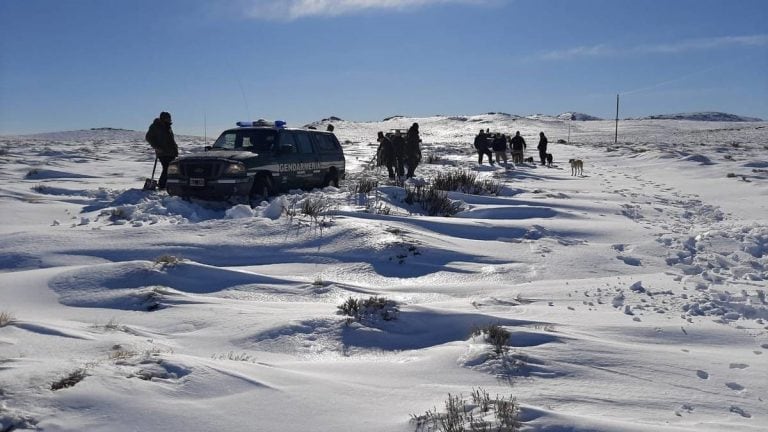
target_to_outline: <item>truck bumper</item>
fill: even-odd
[[[201,185],[199,179],[194,186],[190,179],[168,178],[166,184],[166,189],[169,195],[174,196],[179,196],[183,198],[194,198],[213,201],[225,201],[237,197],[245,197],[249,196],[253,183],[253,178],[249,177],[248,178],[205,180]]]

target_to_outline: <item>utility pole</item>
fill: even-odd
[[[615,129],[615,144],[617,144],[618,133],[619,113],[619,94],[617,94],[616,103],[616,110]]]
[[[568,138],[567,143],[570,144],[571,129],[572,115],[570,120],[569,118],[568,133]]]

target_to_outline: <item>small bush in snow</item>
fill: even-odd
[[[439,172],[432,182],[433,186],[437,189],[445,191],[455,191],[470,194],[487,194],[498,195],[503,188],[503,184],[500,180],[494,179],[488,179],[478,180],[477,174],[470,171],[450,171],[446,172]]]
[[[520,430],[519,413],[519,406],[514,397],[505,398],[497,396],[495,400],[483,389],[473,390],[471,404],[461,395],[454,395],[448,394],[448,398],[445,402],[445,412],[438,412],[436,408],[428,411],[421,415],[411,415],[411,422],[416,424],[416,432],[456,432],[481,431],[516,432]]]
[[[212,358],[218,360],[225,360],[247,362],[255,362],[256,360],[255,358],[245,353],[236,353],[231,351],[226,354],[213,355]]]
[[[125,349],[118,345],[117,344],[109,354],[108,357],[111,360],[126,360],[135,356],[138,354],[137,352]]]
[[[370,202],[366,204],[366,213],[385,215],[390,215],[392,211],[391,207],[379,201],[372,203]]]
[[[327,197],[320,195],[316,196],[308,196],[300,201],[294,201],[288,206],[284,207],[284,213],[292,219],[298,215],[303,215],[311,217],[313,220],[317,221],[319,217],[324,215],[332,206],[332,204]]]
[[[115,331],[120,330],[121,326],[120,325],[114,317],[113,317],[103,326],[107,330]]]
[[[354,185],[353,192],[357,194],[367,194],[374,190],[379,186],[378,182],[375,178],[363,177],[358,180],[358,182]]]
[[[182,262],[182,259],[178,257],[170,255],[163,255],[155,258],[154,264],[161,267],[161,268],[172,267]]]
[[[492,345],[496,354],[503,354],[506,349],[507,344],[511,335],[509,331],[497,324],[490,324],[484,327],[478,328],[473,331],[473,336],[483,336],[485,341]]]
[[[477,176],[475,173],[468,171],[450,171],[446,172],[438,172],[432,183],[435,188],[444,191],[458,191],[468,193],[472,193],[475,189],[475,185],[477,181]]]
[[[404,201],[409,204],[418,203],[429,216],[451,216],[461,211],[462,206],[461,202],[455,202],[449,199],[446,192],[433,186],[407,187]]]
[[[382,297],[373,296],[366,299],[357,299],[350,297],[343,304],[338,306],[338,314],[349,316],[348,322],[355,321],[359,322],[368,321],[374,321],[380,319],[387,321],[396,320],[399,314],[399,309],[397,303]]]
[[[476,183],[476,188],[480,191],[479,193],[483,194],[499,195],[503,189],[503,184],[501,181],[492,179],[485,179]]]
[[[4,312],[0,312],[0,327],[3,327],[8,325],[14,322],[15,318],[11,313],[3,311]]]
[[[331,206],[330,202],[324,197],[309,197],[303,201],[302,201],[300,210],[302,214],[312,217],[314,219],[316,219],[325,213]]]
[[[87,375],[85,369],[81,368],[74,371],[59,380],[52,383],[50,388],[53,392],[64,388],[72,387],[84,379]]]

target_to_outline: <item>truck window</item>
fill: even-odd
[[[223,132],[215,142],[212,147],[215,149],[230,150],[241,150],[258,152],[269,151],[273,150],[274,146],[276,131],[271,129],[234,129]]]
[[[334,153],[338,152],[337,144],[331,135],[325,134],[318,134],[315,136],[319,151],[322,153]]]
[[[308,133],[304,132],[298,132],[296,137],[296,141],[298,153],[303,154],[313,154],[313,149],[311,139]]]

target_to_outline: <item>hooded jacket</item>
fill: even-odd
[[[150,126],[145,136],[146,141],[152,146],[159,158],[174,158],[178,156],[178,147],[176,142],[170,125],[159,118],[156,118]]]

